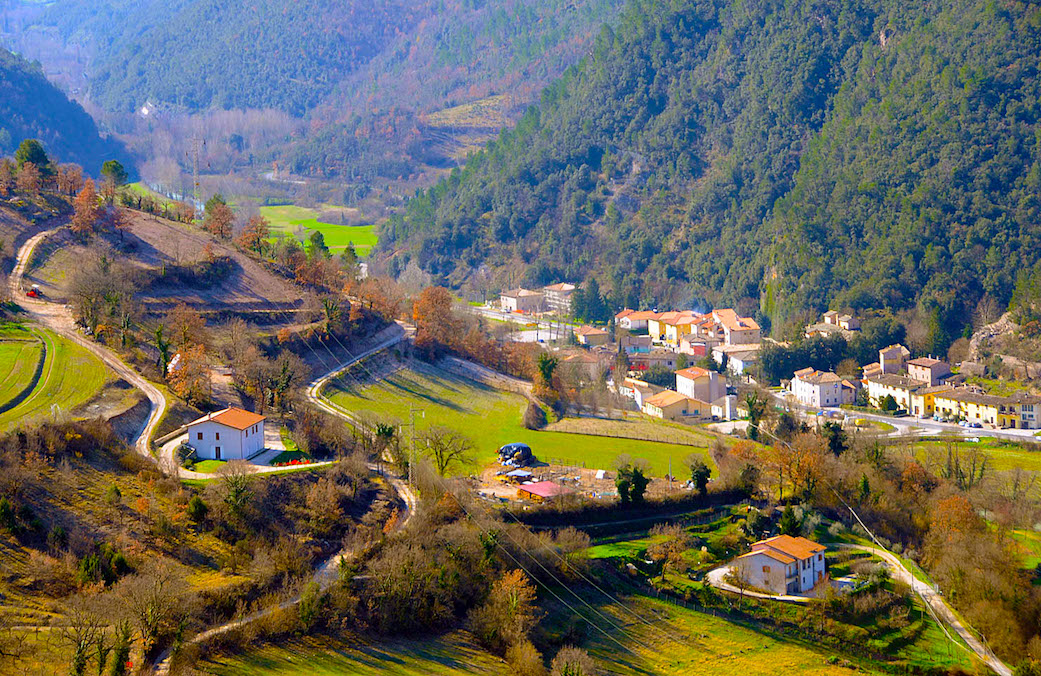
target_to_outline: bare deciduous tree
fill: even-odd
[[[440,426],[435,426],[426,430],[416,442],[424,448],[434,463],[439,475],[445,476],[452,467],[466,464],[470,459],[473,449],[473,444],[469,438],[453,430]]]

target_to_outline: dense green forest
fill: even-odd
[[[91,87],[92,96],[108,110],[130,111],[149,98],[194,109],[221,108],[278,108],[299,115],[315,105],[346,74],[368,61],[401,32],[406,32],[429,11],[430,2],[391,0],[369,3],[342,3],[325,0],[300,0],[287,4],[278,0],[236,1],[196,0],[175,8],[165,19],[116,44],[98,61]]]
[[[844,0],[833,2],[752,2],[634,0],[613,29],[604,29],[591,56],[547,89],[522,121],[448,179],[411,200],[407,212],[388,225],[380,244],[396,268],[410,258],[447,282],[462,286],[483,263],[502,270],[524,267],[528,284],[597,277],[616,305],[732,303],[774,325],[802,311],[828,307],[915,309],[927,320],[934,347],[944,347],[985,296],[1000,304],[1009,302],[1017,266],[1032,264],[1040,252],[1038,207],[1041,160],[1037,69],[1041,53],[1041,6],[1023,3]]]
[[[0,156],[11,155],[24,138],[37,138],[44,144],[51,156],[64,161],[78,163],[95,176],[106,159],[119,158],[126,162],[122,148],[115,143],[101,138],[93,119],[77,104],[69,100],[63,93],[47,80],[38,64],[32,64],[0,47]]]
[[[148,99],[196,110],[210,108],[277,108],[299,116],[322,104],[322,121],[341,113],[345,104],[404,105],[412,108],[454,97],[465,102],[493,84],[534,80],[539,88],[573,61],[603,22],[617,13],[624,0],[513,0],[497,3],[475,0],[446,3],[441,0],[377,0],[370,2],[303,0],[288,4],[274,0],[180,0],[131,3],[121,0],[72,0],[50,8],[41,23],[55,26],[68,42],[85,44],[93,51],[91,96],[108,111],[131,111]]]

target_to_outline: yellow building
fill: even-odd
[[[977,393],[966,390],[953,390],[934,396],[936,413],[941,416],[950,420],[956,419],[993,426],[1000,426],[999,415],[1000,411],[1006,402],[1006,398],[990,395]]]
[[[665,390],[645,400],[643,410],[648,415],[665,420],[680,420],[687,417],[706,418],[711,416],[711,404],[694,399],[670,390]]]
[[[883,408],[883,403],[887,396],[892,396],[899,408],[913,413],[913,395],[926,386],[924,384],[903,376],[882,373],[868,378],[868,396],[870,404],[878,408]]]
[[[935,397],[951,391],[954,388],[944,385],[940,385],[935,387],[930,387],[924,386],[917,390],[911,393],[911,407],[908,412],[913,415],[924,417],[931,417],[935,415]]]

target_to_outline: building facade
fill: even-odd
[[[544,287],[542,291],[544,296],[547,310],[561,316],[571,316],[572,296],[577,287],[573,284],[567,283],[559,283]]]
[[[790,390],[798,402],[804,406],[819,408],[824,407],[835,407],[849,403],[841,378],[832,372],[822,372],[811,369],[797,372],[790,385]]]
[[[260,453],[265,447],[264,439],[265,417],[239,408],[228,408],[197,419],[187,425],[188,434],[187,443],[196,450],[197,456],[201,459],[223,460],[248,459]]]
[[[751,585],[778,594],[806,594],[812,592],[818,584],[825,580],[826,566],[824,555],[825,547],[806,538],[780,535],[752,544],[752,551],[737,558],[734,564],[739,577]]]
[[[726,394],[726,385],[720,378],[718,373],[698,367],[691,367],[676,372],[676,388],[677,392],[688,397],[706,402],[713,402],[722,397]]]
[[[933,387],[943,384],[948,376],[952,375],[950,365],[945,362],[938,359],[927,357],[910,360],[906,362],[906,369],[908,377],[920,382],[926,383],[928,386]]]
[[[502,292],[500,298],[500,307],[503,312],[518,313],[531,313],[541,311],[545,303],[545,298],[542,293],[522,288]]]

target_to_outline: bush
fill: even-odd
[[[519,676],[545,676],[547,671],[543,663],[542,656],[530,641],[524,640],[510,646],[506,653],[506,660],[510,667],[510,673]]]
[[[209,509],[205,502],[198,495],[194,495],[188,502],[187,507],[187,515],[194,522],[199,523],[204,522],[208,514]]]
[[[16,532],[17,524],[15,517],[15,511],[12,505],[6,496],[0,496],[0,528],[6,530],[12,534]]]

